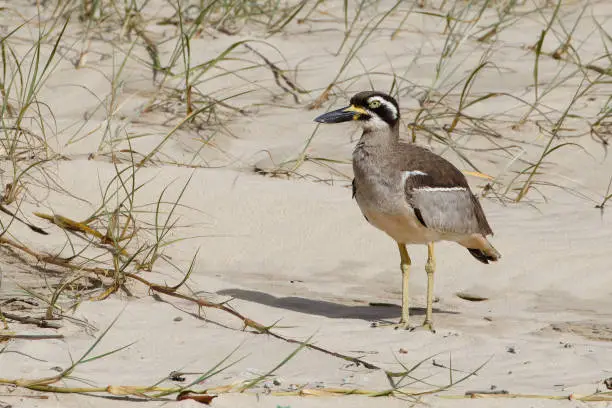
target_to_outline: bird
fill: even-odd
[[[353,151],[352,160],[354,175],[352,183],[352,194],[367,222],[385,233],[395,240],[399,249],[402,278],[402,306],[401,317],[395,328],[412,330],[417,327],[410,325],[409,300],[409,280],[411,261],[406,245],[415,244],[428,245],[428,256],[425,268],[427,275],[427,302],[426,315],[422,327],[435,333],[432,310],[435,264],[434,243],[440,241],[453,241],[465,247],[474,258],[485,264],[499,260],[501,256],[486,237],[494,234],[477,197],[473,194],[463,173],[448,161],[430,150],[414,143],[407,143],[400,140],[400,112],[398,102],[391,95],[376,91],[365,91],[355,94],[350,100],[350,105],[318,116],[313,121],[327,124],[353,121],[362,127],[362,134]]]

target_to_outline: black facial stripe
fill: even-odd
[[[374,113],[391,126],[393,126],[399,119],[399,107],[397,101],[389,95],[380,92],[372,91],[365,91],[354,95],[351,99],[351,104],[358,107],[362,107]],[[373,97],[377,97],[388,102],[396,108],[397,112],[397,117],[395,117],[394,112],[390,111],[388,106],[382,102],[379,107],[374,109],[368,106],[368,100]],[[358,120],[367,120],[371,117],[362,114]]]
[[[394,117],[394,113],[389,110],[385,105],[382,105],[378,108],[373,110],[379,117],[387,123],[391,125],[392,125],[398,120]]]

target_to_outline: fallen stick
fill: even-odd
[[[2,315],[6,318],[11,320],[18,321],[25,324],[32,324],[42,328],[50,328],[57,329],[61,328],[61,324],[50,322],[48,320],[41,318],[37,318],[29,316],[22,316],[7,312],[2,312]]]
[[[220,310],[230,314],[242,321],[244,328],[248,327],[253,329],[260,334],[266,334],[288,343],[301,344],[304,342],[298,340],[285,337],[272,331],[270,326],[266,326],[255,321],[245,316],[223,303],[216,303],[210,302],[204,299],[190,296],[177,292],[179,285],[173,287],[155,284],[133,273],[127,272],[122,272],[125,277],[135,280],[145,285],[152,291],[192,302],[201,307],[212,308]],[[0,244],[4,244],[25,252],[39,261],[68,269],[74,271],[88,272],[103,277],[111,277],[116,273],[113,269],[79,266],[71,264],[69,259],[58,258],[52,255],[40,253],[3,236],[0,236]],[[335,357],[351,362],[358,366],[362,366],[368,369],[373,369],[377,370],[381,368],[360,358],[349,356],[329,350],[323,348],[309,343],[304,347]],[[114,290],[119,289],[111,287]]]
[[[60,334],[49,334],[35,335],[31,335],[12,333],[0,333],[0,340],[9,339],[22,339],[33,340],[56,339],[62,339],[65,337]]]

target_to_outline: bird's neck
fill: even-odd
[[[376,126],[368,127],[364,127],[364,129],[358,145],[364,148],[378,148],[382,149],[391,148],[399,142],[399,124],[397,123],[392,127],[387,126],[381,127]]]

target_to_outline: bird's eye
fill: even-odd
[[[380,101],[376,100],[373,100],[369,102],[369,108],[374,109],[379,108],[381,104]]]

